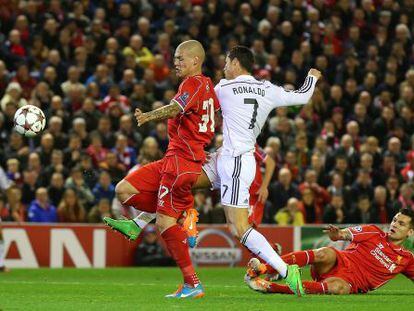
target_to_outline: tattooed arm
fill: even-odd
[[[138,123],[138,126],[141,126],[146,123],[150,121],[156,121],[175,117],[179,113],[183,110],[182,109],[178,103],[174,101],[173,101],[168,105],[164,106],[152,111],[145,113],[143,113],[140,109],[136,109],[134,114]]]
[[[323,231],[324,233],[328,234],[329,238],[333,241],[343,240],[348,241],[352,241],[352,235],[349,229],[347,228],[341,230],[336,226],[332,225],[328,225]]]

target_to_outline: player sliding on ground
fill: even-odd
[[[414,234],[414,212],[409,209],[403,209],[393,217],[388,233],[384,232],[375,225],[363,225],[340,230],[337,226],[329,225],[325,231],[332,241],[342,240],[352,242],[345,250],[338,250],[332,247],[324,247],[319,249],[295,252],[282,256],[283,260],[290,264],[296,263],[301,266],[311,265],[311,274],[314,281],[304,281],[303,285],[307,294],[348,294],[365,293],[376,289],[383,285],[400,273],[414,281],[414,255],[409,251],[404,249],[402,245],[406,239]],[[245,279],[250,288],[265,293],[274,293],[293,294],[289,287],[261,279],[259,275],[275,272],[272,268],[260,262],[256,257],[249,261],[249,267]]]
[[[204,148],[210,143],[214,135],[214,115],[219,106],[214,90],[214,86],[209,78],[202,75],[202,67],[205,57],[204,49],[198,41],[190,40],[180,44],[175,51],[174,62],[177,76],[183,79],[178,91],[169,105],[147,113],[142,113],[138,108],[135,113],[139,127],[147,122],[168,119],[168,132],[170,140],[165,157],[159,161],[148,164],[129,174],[116,186],[117,197],[124,206],[132,206],[138,209],[152,213],[156,213],[156,225],[162,236],[171,255],[181,270],[184,280],[183,285],[173,294],[165,296],[171,298],[185,298],[202,297],[204,292],[191,261],[188,246],[186,233],[177,223],[177,219],[187,210],[193,207],[192,187],[201,173],[201,168],[205,158]],[[136,239],[140,231],[135,221],[118,221],[106,217],[103,222],[131,239]]]
[[[226,79],[221,80],[216,86],[215,90],[220,103],[223,119],[223,146],[217,160],[217,168],[221,186],[221,203],[224,207],[227,221],[235,237],[254,254],[266,262],[281,275],[294,293],[298,295],[304,295],[299,269],[297,265],[287,265],[274,250],[264,236],[248,223],[249,189],[255,177],[255,159],[253,154],[255,149],[256,140],[261,131],[270,112],[277,107],[306,104],[312,96],[317,80],[321,77],[321,73],[315,69],[310,70],[301,88],[295,91],[288,91],[267,81],[259,81],[252,76],[254,57],[250,49],[243,46],[235,46],[227,54],[224,71]]]

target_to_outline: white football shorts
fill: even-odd
[[[255,177],[256,169],[256,164],[254,154],[250,152],[235,157],[228,155],[219,154],[217,158],[217,167],[218,173],[221,183],[220,187],[221,191],[221,203],[226,206],[242,208],[249,208],[249,200],[250,196],[249,191],[251,185]]]
[[[211,184],[211,190],[215,190],[220,189],[220,178],[218,174],[217,167],[217,160],[219,152],[219,150],[217,151],[209,154],[209,160],[203,164],[202,168],[209,180]]]

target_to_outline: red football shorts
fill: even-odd
[[[138,209],[149,212],[158,212],[178,219],[182,213],[188,209],[193,207],[193,202],[192,187],[201,173],[202,166],[201,162],[195,162],[173,155],[144,166],[126,176],[125,180],[138,190],[140,198]]]
[[[333,249],[336,253],[337,261],[335,265],[329,272],[319,275],[312,266],[311,269],[311,275],[314,280],[320,282],[333,277],[342,279],[350,285],[351,289],[351,293],[355,294],[361,292],[357,289],[359,289],[359,281],[356,277],[356,269],[352,269],[352,263],[347,259],[345,254],[338,250],[332,247],[329,248]]]

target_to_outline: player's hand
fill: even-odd
[[[308,75],[310,75],[314,76],[319,80],[322,76],[321,72],[319,70],[312,68],[311,68],[308,73]]]
[[[149,121],[149,119],[146,113],[143,113],[140,109],[136,108],[135,111],[134,115],[137,121],[138,125],[138,126],[142,126],[144,124]]]
[[[263,204],[265,203],[267,199],[269,194],[268,191],[267,187],[261,186],[256,193],[257,195],[258,193],[258,201]]]
[[[332,241],[336,241],[340,239],[341,237],[341,231],[339,227],[330,224],[322,231],[327,234]]]

